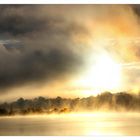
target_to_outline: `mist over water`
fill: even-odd
[[[135,136],[140,134],[139,132],[140,128],[140,113],[111,113],[98,112],[94,113],[77,113],[56,115],[56,114],[47,115],[27,116],[2,117],[0,119],[0,135],[12,135],[28,136],[33,135],[37,136],[41,135],[48,136],[82,136],[86,135],[91,136],[91,135],[96,136],[110,136],[135,135]]]

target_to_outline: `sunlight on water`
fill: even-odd
[[[54,136],[65,135],[69,136],[74,135],[72,136],[81,135],[101,136],[108,135],[112,136],[129,135],[140,135],[140,113],[107,113],[99,112],[97,113],[76,113],[66,114],[38,115],[23,116],[5,117],[1,117],[0,120],[0,135],[43,135]]]
[[[109,132],[98,130],[92,130],[91,132],[89,131],[88,130],[87,135],[92,136],[103,136],[107,135],[116,136],[122,136],[123,134],[117,132],[113,132],[107,131]]]

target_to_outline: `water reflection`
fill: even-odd
[[[105,131],[101,130],[94,130],[90,131],[90,129],[87,133],[88,136],[122,136],[122,134],[117,132],[107,131],[103,130]]]
[[[39,135],[56,136],[60,136],[65,135],[69,136],[84,135],[93,135],[97,136],[106,135],[116,136],[121,135],[140,135],[140,114],[138,113],[99,113],[89,114],[85,113],[87,114],[74,114],[60,115],[56,115],[26,116],[25,117],[21,116],[15,117],[1,117],[0,120],[0,135]]]

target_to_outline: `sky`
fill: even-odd
[[[16,99],[14,98],[24,97],[26,98],[39,96],[56,97],[54,96],[71,97],[95,95],[100,92],[107,91],[117,92],[122,91],[131,91],[135,93],[139,92],[140,74],[140,5],[92,5],[87,5],[0,5],[0,96],[2,101]]]

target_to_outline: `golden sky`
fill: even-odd
[[[25,5],[1,5],[0,8],[0,82],[0,88],[1,100],[7,100],[17,98],[23,96],[23,97],[46,96],[50,97],[59,96],[71,97],[95,95],[101,92],[106,91],[116,92],[123,91],[131,91],[135,93],[139,91],[140,75],[140,15],[140,5]]]

